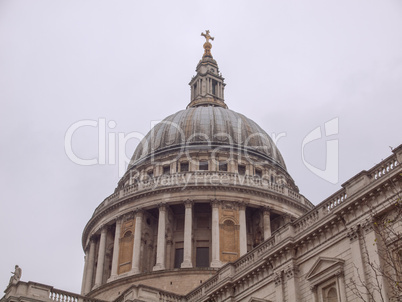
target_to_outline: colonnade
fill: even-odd
[[[89,247],[86,251],[84,273],[82,287],[82,294],[86,294],[95,288],[99,287],[104,279],[104,271],[106,248],[106,242],[107,232],[109,225],[100,226],[97,237],[92,237],[89,242]],[[158,208],[159,214],[157,232],[156,262],[152,270],[157,271],[166,269],[167,252],[171,255],[171,250],[167,251],[166,232],[168,205],[162,204]],[[183,261],[180,268],[190,268],[194,267],[193,260],[193,231],[194,203],[189,200],[184,202],[185,211],[184,216]],[[220,238],[220,229],[222,222],[220,219],[220,201],[213,201],[211,204],[211,256],[210,267],[222,267],[220,246],[222,238]],[[127,275],[132,275],[141,273],[140,269],[143,223],[144,211],[138,211],[134,213],[135,222],[131,268]],[[122,217],[115,219],[115,229],[113,245],[113,251],[111,263],[110,277],[107,281],[116,279],[119,274],[119,253],[122,228]],[[247,253],[247,240],[246,209],[246,205],[238,205],[239,249],[240,257]],[[264,228],[263,233],[264,239],[271,237],[270,214],[269,209],[264,209],[262,215]]]
[[[224,99],[224,83],[219,80],[215,80],[211,78],[207,77],[205,78],[201,78],[197,79],[196,84],[193,84],[191,91],[191,98],[194,99],[198,96],[204,96],[210,94],[214,95],[219,98]],[[215,85],[215,88],[212,87]]]

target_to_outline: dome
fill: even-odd
[[[257,246],[264,240],[268,240],[276,230],[312,209],[313,205],[301,195],[292,178],[287,171],[283,158],[270,136],[256,123],[243,115],[229,109],[224,99],[225,81],[210,51],[212,46],[208,41],[213,39],[206,30],[204,48],[205,52],[196,69],[197,74],[190,81],[191,97],[186,109],[170,115],[153,127],[136,148],[126,172],[119,181],[114,192],[99,205],[84,230],[82,240],[86,256],[83,291],[86,296],[107,301],[117,300],[121,292],[127,293],[131,286],[144,285],[170,291],[175,294],[184,295],[215,275],[218,269],[227,263],[235,261]]]
[[[137,147],[131,160],[130,167],[147,159],[151,156],[155,156],[167,151],[177,150],[179,152],[188,149],[200,149],[231,148],[237,150],[241,150],[247,154],[261,156],[266,160],[286,170],[286,165],[279,151],[270,137],[258,124],[243,115],[231,110],[220,107],[208,106],[202,106],[198,107],[192,107],[178,112],[169,116],[155,126],[145,137]]]

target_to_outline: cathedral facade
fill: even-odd
[[[187,108],[169,116],[153,128],[136,148],[126,172],[111,195],[101,202],[84,229],[82,239],[85,261],[81,294],[69,293],[46,285],[18,280],[10,283],[1,302],[36,301],[76,302],[85,300],[126,302],[131,301],[290,301],[338,302],[351,301],[399,301],[402,296],[399,285],[392,284],[401,277],[402,257],[400,238],[402,219],[399,215],[402,180],[402,145],[394,149],[392,154],[379,164],[355,176],[342,185],[342,189],[315,206],[304,197],[287,171],[284,159],[268,134],[250,119],[229,109],[224,97],[224,79],[211,53],[211,37],[208,30],[205,34],[204,53],[196,68],[196,74],[190,81],[191,97]],[[381,233],[384,220],[388,228],[384,237]]]

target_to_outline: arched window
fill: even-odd
[[[325,302],[338,302],[338,300],[337,291],[335,287],[331,287],[327,292],[325,300]]]

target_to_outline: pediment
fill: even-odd
[[[307,280],[312,281],[318,278],[320,278],[324,275],[331,275],[335,274],[338,270],[343,270],[344,263],[345,261],[341,259],[337,258],[336,258],[319,257],[314,264],[307,274],[306,278]]]

